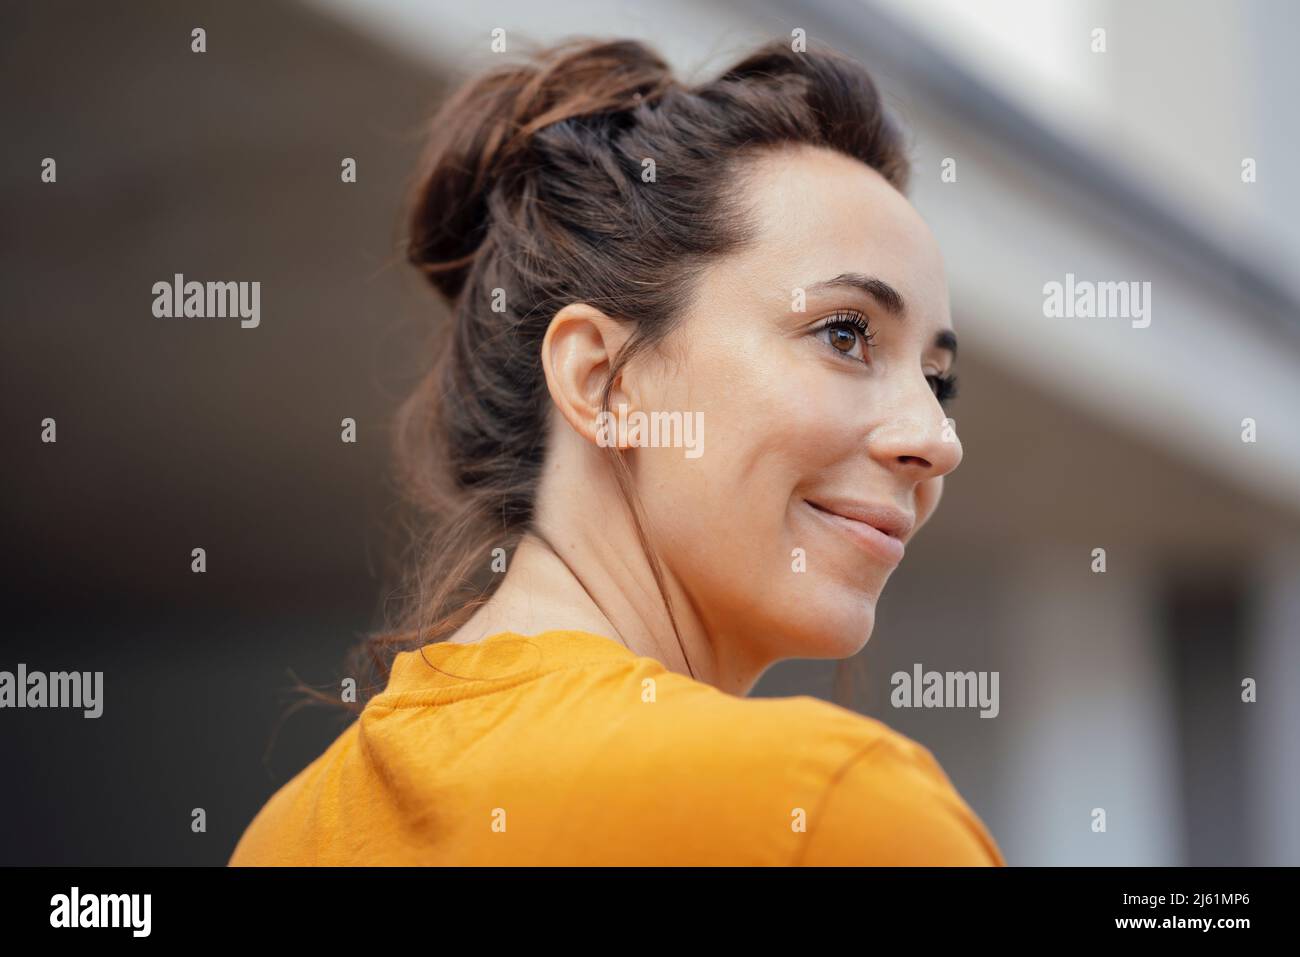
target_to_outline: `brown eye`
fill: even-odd
[[[865,317],[856,311],[844,311],[833,315],[816,329],[816,334],[825,339],[832,349],[842,356],[862,362],[866,361],[866,346],[871,344],[872,338]]]
[[[843,327],[832,327],[828,329],[831,335],[831,345],[839,351],[846,353],[852,353],[858,342],[858,334],[855,330]]]

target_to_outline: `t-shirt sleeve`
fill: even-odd
[[[819,807],[810,816],[806,841],[796,863],[807,866],[1005,866],[1006,861],[984,825],[960,796],[930,751],[914,741],[887,739],[869,745],[842,768],[829,785]]]

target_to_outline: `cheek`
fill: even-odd
[[[768,378],[755,372],[752,350],[719,348],[711,337],[682,351],[686,354],[666,371],[652,400],[655,406],[647,411],[681,412],[683,421],[692,420],[698,428],[696,448],[640,448],[631,457],[636,485],[656,549],[690,591],[703,587],[700,576],[715,575],[736,565],[734,549],[745,547],[757,509],[752,499],[763,494],[761,476],[746,482],[747,465],[760,457],[755,423],[771,417],[777,401]],[[719,337],[724,343],[737,341],[735,335]]]
[[[720,577],[743,576],[752,592],[754,577],[768,567],[788,573],[791,547],[800,543],[791,538],[790,506],[810,477],[852,453],[853,433],[841,414],[848,384],[805,357],[794,344],[779,342],[761,349],[696,349],[661,401],[670,409],[700,414],[704,433],[699,457],[687,458],[680,449],[641,449],[636,456],[637,480],[660,551],[681,576],[721,587]]]
[[[811,456],[823,448],[831,410],[797,376],[789,356],[771,347],[763,349],[700,350],[693,354],[691,367],[677,377],[665,401],[668,407],[698,414],[703,436],[696,459],[655,449],[653,456],[645,456],[644,483],[664,499],[679,526],[700,528],[722,524],[733,537],[776,521]]]

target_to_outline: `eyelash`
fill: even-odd
[[[874,342],[874,333],[870,329],[865,315],[855,310],[839,310],[818,325],[814,333],[820,335],[829,329],[851,329],[863,339],[864,349]],[[957,376],[953,374],[942,375],[936,374],[926,376],[938,401],[943,405],[957,397]],[[837,349],[827,340],[828,348],[850,361],[863,361]]]
[[[932,383],[938,401],[943,405],[956,398],[958,394],[957,385],[958,380],[956,374],[940,375],[927,376],[927,380]]]
[[[864,350],[871,345],[874,339],[874,334],[870,329],[865,315],[855,310],[839,310],[820,323],[814,333],[819,335],[831,329],[850,329],[862,338],[864,345]],[[855,361],[863,361],[837,349],[826,339],[829,348],[843,357]]]

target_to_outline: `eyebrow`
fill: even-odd
[[[866,293],[874,298],[889,312],[898,315],[904,314],[906,306],[902,295],[891,285],[883,280],[858,273],[843,273],[831,279],[820,281],[808,287],[809,291],[821,291],[838,288],[854,288]]]
[[[841,274],[831,279],[820,281],[806,288],[811,292],[817,292],[839,288],[852,288],[866,293],[878,302],[887,312],[900,317],[906,313],[906,303],[902,296],[892,285],[881,279],[863,274],[850,272]],[[954,362],[957,357],[957,337],[951,329],[944,329],[937,334],[933,344],[934,348],[949,352]]]

